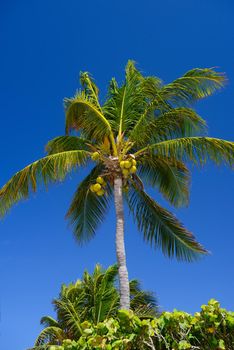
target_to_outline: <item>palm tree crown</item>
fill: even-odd
[[[84,324],[90,323],[95,325],[111,317],[116,318],[120,300],[118,290],[116,287],[116,280],[118,272],[117,265],[110,266],[106,271],[100,265],[96,264],[93,274],[89,274],[86,270],[84,273],[82,279],[68,285],[62,285],[60,294],[58,298],[53,300],[53,304],[56,312],[56,319],[49,316],[43,316],[40,323],[46,327],[40,333],[35,342],[35,349],[39,349],[42,344],[60,344],[65,339],[78,340],[83,332]],[[131,300],[130,305],[135,314],[141,317],[155,317],[158,313],[157,301],[153,294],[142,290],[140,284],[136,279],[130,282],[130,290]]]
[[[191,232],[186,229],[174,215],[164,208],[146,193],[144,184],[158,189],[171,204],[177,207],[188,204],[190,173],[186,165],[188,161],[198,164],[203,164],[209,159],[218,164],[223,163],[232,165],[234,147],[232,142],[206,136],[206,122],[190,107],[194,102],[210,95],[223,86],[225,81],[224,75],[212,69],[193,69],[171,83],[164,85],[158,77],[144,76],[137,70],[133,61],[129,61],[126,67],[124,81],[120,86],[114,78],[110,81],[107,97],[104,103],[100,102],[98,89],[92,77],[86,72],[80,74],[81,89],[71,98],[65,99],[66,123],[66,136],[60,136],[47,143],[47,156],[31,164],[14,175],[0,191],[0,211],[3,216],[12,205],[37,190],[38,185],[63,180],[67,174],[92,161],[94,166],[88,176],[79,184],[67,213],[67,217],[72,227],[77,241],[81,243],[93,238],[98,227],[104,220],[111,200],[114,196],[117,219],[116,246],[120,279],[121,307],[129,308],[128,274],[127,273],[123,235],[124,231],[123,195],[127,203],[139,230],[143,235],[145,241],[156,247],[161,248],[165,255],[182,260],[190,261],[207,252],[195,239]]]

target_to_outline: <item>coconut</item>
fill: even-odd
[[[97,191],[101,190],[101,185],[99,183],[95,183],[97,184],[93,185],[94,192],[99,192]]]
[[[130,173],[135,173],[137,170],[136,166],[132,166],[130,169]]]
[[[127,177],[129,174],[129,170],[127,169],[123,169],[122,172],[125,177]]]
[[[103,196],[105,192],[103,189],[100,190],[95,193],[99,196]]]
[[[125,167],[125,161],[121,161],[120,163],[120,167],[123,168]]]
[[[104,183],[104,179],[103,178],[99,176],[96,180],[96,182],[102,185]]]
[[[95,192],[94,187],[94,185],[91,185],[90,188],[91,192]]]
[[[135,166],[136,166],[136,160],[134,159],[132,159],[132,165]]]
[[[128,169],[132,166],[132,163],[131,162],[127,160],[128,161],[125,161],[124,167]]]

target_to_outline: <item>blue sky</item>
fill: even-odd
[[[170,0],[159,1],[151,0],[85,1],[36,0],[12,1],[2,0],[0,4],[0,91],[1,134],[0,143],[0,185],[4,184],[16,171],[45,154],[44,147],[48,140],[64,133],[63,97],[71,97],[78,86],[78,75],[80,70],[86,70],[92,73],[104,96],[107,83],[113,75],[121,81],[125,62],[130,58],[138,62],[141,69],[147,74],[158,75],[167,83],[194,67],[217,67],[228,74],[229,82],[225,89],[210,98],[200,102],[195,108],[207,121],[210,128],[210,135],[230,140],[233,136],[234,90],[234,29],[233,24],[234,6],[232,0],[180,0],[176,1]],[[113,207],[110,212],[105,223],[99,230],[95,239],[84,247],[77,246],[64,218],[67,207],[77,184],[86,173],[82,171],[64,183],[53,186],[48,192],[40,191],[29,200],[14,207],[10,213],[0,224],[0,293],[1,301],[0,346],[3,350],[24,349],[32,345],[40,329],[39,320],[44,314],[53,314],[50,300],[58,294],[61,283],[76,280],[86,267],[90,272],[98,261],[106,267],[115,262],[114,233],[115,228]],[[162,308],[168,310],[175,308],[193,312],[212,297],[218,299],[224,307],[234,310],[233,248],[234,244],[233,225],[233,174],[230,169],[209,165],[202,170],[192,169],[191,200],[189,208],[173,211],[213,254],[192,265],[164,258],[159,251],[154,251],[146,245],[130,219],[126,222],[126,238],[127,260],[130,277],[139,279],[145,288],[156,293]],[[165,204],[158,193],[154,197]]]

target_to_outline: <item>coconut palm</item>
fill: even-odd
[[[116,318],[118,309],[120,297],[116,282],[118,271],[117,265],[110,266],[106,271],[100,265],[96,265],[93,274],[89,274],[86,270],[84,273],[82,279],[68,285],[62,285],[59,297],[53,300],[53,304],[57,315],[56,319],[49,316],[42,317],[41,322],[45,327],[40,333],[35,342],[35,349],[39,349],[42,345],[47,344],[59,345],[64,339],[78,340],[82,333],[84,328],[90,323],[95,325],[111,317]],[[153,294],[142,290],[140,284],[136,279],[130,282],[130,294],[131,298],[130,305],[131,310],[140,317],[152,317],[158,315],[158,308],[156,299]]]
[[[136,68],[134,62],[129,61],[126,67],[124,81],[120,86],[114,78],[110,81],[107,97],[102,104],[99,98],[99,90],[89,73],[81,73],[80,78],[82,89],[78,91],[73,98],[65,99],[66,125],[66,136],[60,136],[47,143],[48,156],[36,161],[14,175],[0,191],[0,211],[3,216],[13,204],[35,192],[40,184],[48,185],[49,183],[63,180],[68,173],[92,162],[93,167],[88,176],[79,184],[67,213],[67,217],[73,229],[74,234],[79,244],[88,241],[94,237],[98,227],[105,219],[110,202],[114,196],[116,215],[116,249],[120,287],[120,308],[129,309],[130,303],[128,274],[126,263],[124,240],[124,217],[123,198],[125,198],[135,222],[145,241],[162,250],[165,255],[182,260],[192,261],[206,251],[174,215],[163,207],[145,192],[144,184],[160,191],[170,204],[179,207],[188,203],[190,174],[186,164],[189,160],[196,164],[203,164],[209,159],[218,164],[223,163],[231,165],[233,158],[233,143],[222,139],[206,137],[206,122],[190,107],[194,102],[210,95],[223,86],[225,81],[224,75],[212,69],[192,69],[179,78],[164,86],[158,77],[144,76]]]

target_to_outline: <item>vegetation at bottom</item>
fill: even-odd
[[[137,316],[130,310],[119,310],[115,317],[108,318],[103,321],[96,324],[88,321],[82,322],[81,327],[82,334],[77,338],[73,339],[69,338],[58,341],[52,345],[48,344],[34,347],[33,350],[91,350],[95,349],[100,350],[104,349],[107,350],[130,350],[134,349],[169,350],[197,349],[202,350],[220,350],[224,349],[229,350],[234,350],[234,312],[229,312],[221,307],[218,301],[211,299],[207,305],[202,305],[201,310],[193,315],[181,311],[163,312],[159,317],[145,319]]]
[[[185,349],[214,350],[234,350],[234,313],[221,308],[218,301],[211,299],[207,305],[202,305],[201,310],[193,315],[181,311],[165,312],[159,312],[157,300],[153,294],[142,290],[140,283],[136,280],[131,280],[129,284],[131,301],[129,310],[119,310],[120,304],[120,297],[117,285],[118,269],[117,265],[111,266],[105,270],[97,264],[92,274],[85,271],[81,279],[67,285],[62,285],[59,297],[52,301],[56,312],[56,319],[50,316],[43,316],[40,323],[45,326],[37,337],[34,347],[29,350],[138,350],[181,350]]]

